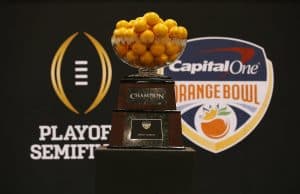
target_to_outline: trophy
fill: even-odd
[[[116,54],[122,61],[130,66],[138,69],[138,73],[125,77],[120,81],[119,94],[117,100],[117,107],[112,114],[112,128],[109,142],[111,147],[157,148],[183,148],[181,128],[181,112],[176,110],[176,104],[174,88],[174,82],[171,78],[158,73],[160,68],[169,65],[179,57],[185,48],[187,37],[187,31],[185,27],[179,26],[175,20],[171,19],[162,20],[156,12],[149,12],[131,21],[121,20],[117,23],[111,39],[112,45]]]

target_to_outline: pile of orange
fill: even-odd
[[[112,42],[114,49],[120,58],[126,61],[128,64],[139,67],[159,67],[176,60],[184,49],[188,33],[185,27],[179,26],[175,20],[169,19],[163,20],[156,12],[149,12],[144,14],[144,16],[129,21],[123,20],[118,21],[114,30],[112,38]]]

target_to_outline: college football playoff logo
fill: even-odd
[[[101,70],[101,76],[100,85],[96,96],[90,105],[82,112],[86,114],[90,112],[98,106],[106,95],[109,89],[111,83],[112,75],[112,70],[110,60],[105,50],[99,42],[92,36],[85,32],[83,34],[89,41],[94,47],[96,51],[99,58],[99,62]],[[77,37],[79,33],[77,32],[67,38],[61,45],[57,51],[53,59],[51,66],[51,82],[54,90],[56,94],[60,100],[68,109],[77,114],[80,114],[80,112],[71,102],[67,96],[65,92],[62,80],[61,71],[62,73],[62,67],[63,63],[62,62],[66,51],[73,40]],[[88,85],[88,60],[75,60],[74,63],[75,67],[74,68],[75,73],[74,78],[75,79],[74,84],[79,87],[86,86]]]

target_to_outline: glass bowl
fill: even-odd
[[[158,77],[163,75],[158,74],[157,69],[167,66],[171,64],[180,57],[184,50],[186,45],[187,39],[171,38],[167,36],[162,38],[160,37],[151,36],[150,32],[148,37],[146,36],[142,37],[129,30],[122,32],[123,36],[118,36],[118,32],[114,32],[111,41],[114,50],[116,54],[122,61],[130,66],[138,69],[138,73],[130,76],[149,77]]]

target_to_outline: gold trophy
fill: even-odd
[[[116,54],[122,61],[130,66],[138,69],[138,73],[126,77],[121,80],[117,102],[117,109],[113,111],[112,120],[112,128],[110,140],[110,146],[115,147],[153,147],[158,148],[183,147],[181,129],[181,120],[180,111],[176,111],[176,103],[174,89],[174,81],[169,77],[164,76],[158,73],[158,69],[169,65],[180,57],[186,45],[187,37],[187,31],[185,27],[179,26],[175,20],[171,19],[162,20],[156,12],[149,12],[131,21],[121,20],[117,23],[111,39],[112,45]]]

